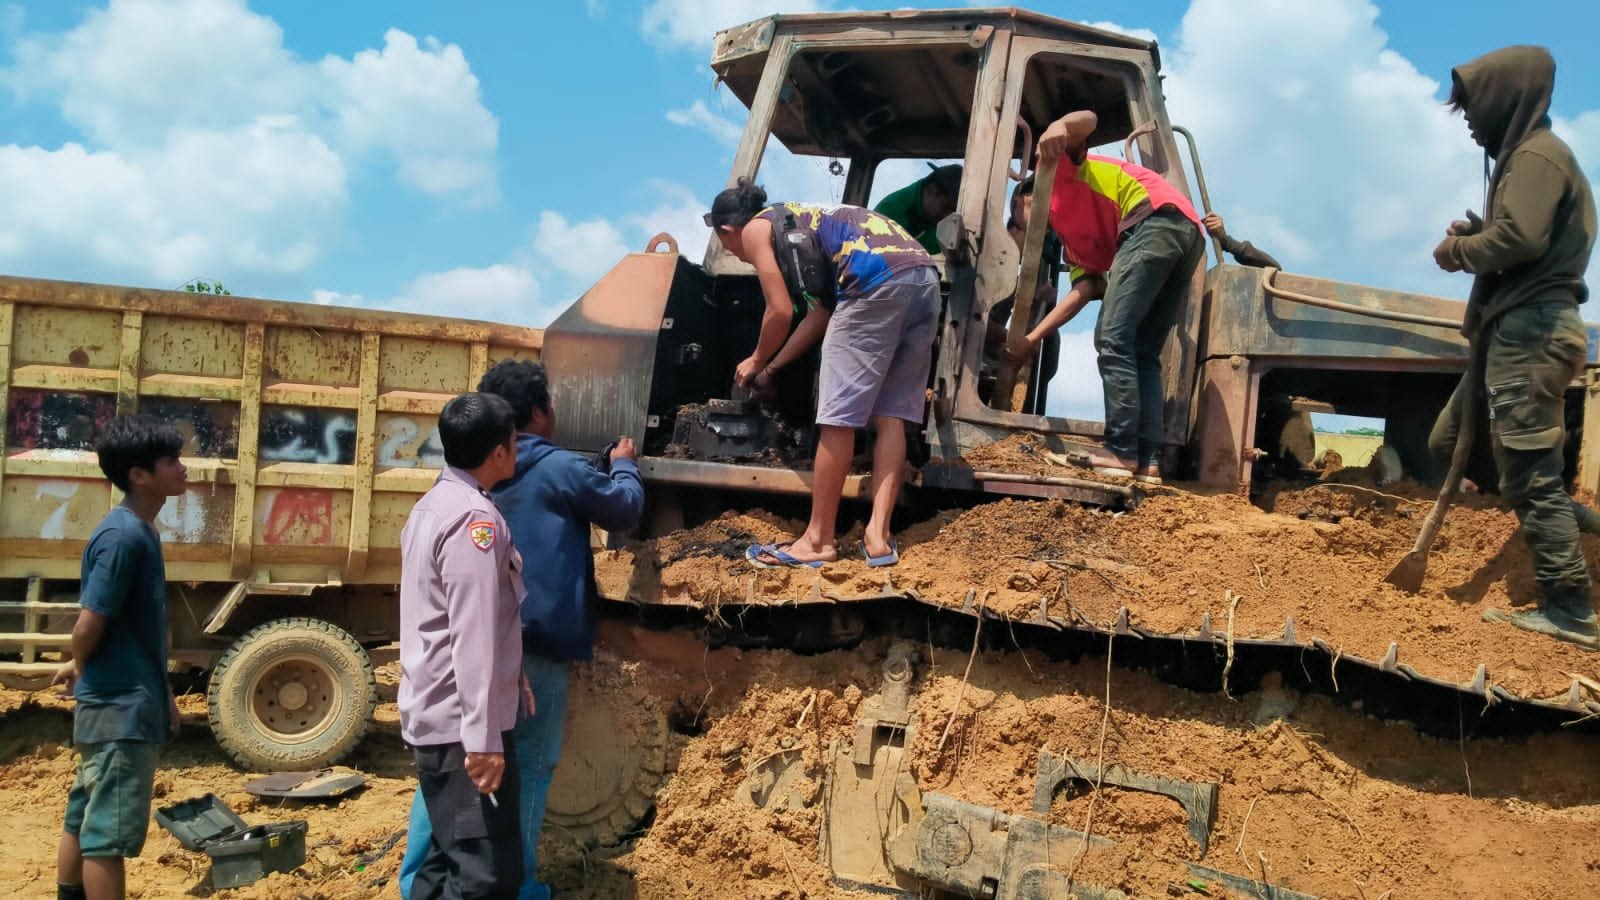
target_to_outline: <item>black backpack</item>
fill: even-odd
[[[831,260],[823,251],[815,231],[800,227],[793,213],[786,208],[781,208],[781,215],[773,217],[772,240],[777,263],[792,296],[805,303],[806,309],[821,303],[830,310],[835,306],[836,278]]]

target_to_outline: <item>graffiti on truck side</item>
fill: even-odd
[[[302,462],[347,465],[353,463],[357,428],[355,416],[345,412],[305,408],[269,406],[262,409],[260,436],[260,457],[268,462]]]
[[[231,459],[236,458],[239,427],[239,408],[237,404],[169,398],[146,397],[140,401],[140,411],[162,418],[176,427],[185,438],[183,456]]]
[[[377,463],[381,467],[405,468],[424,467],[443,467],[444,455],[436,422],[427,423],[426,429],[408,416],[394,415],[381,420]]]
[[[48,481],[38,483],[35,488],[35,502],[50,510],[40,525],[39,534],[40,538],[48,540],[63,540],[66,536],[66,525],[69,509],[80,488],[80,483],[67,481]]]
[[[47,450],[92,450],[96,439],[116,413],[116,398],[110,395],[56,392],[33,389],[16,389],[11,392],[6,411],[5,448],[12,451]]]
[[[189,486],[184,494],[168,499],[158,514],[155,525],[163,541],[179,543],[222,543],[228,540],[231,525],[232,495],[231,491],[218,491],[214,485]]]
[[[330,491],[298,488],[287,488],[263,492],[260,498],[260,520],[262,524],[262,540],[269,545],[327,545],[332,543],[334,518],[333,495]]]
[[[354,463],[357,432],[357,420],[351,413],[310,408],[270,406],[263,409],[260,436],[260,457],[265,462],[299,462],[345,465]],[[382,468],[442,467],[444,460],[436,420],[414,418],[408,415],[384,414],[379,417],[376,439],[376,464]]]

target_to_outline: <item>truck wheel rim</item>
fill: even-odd
[[[275,660],[264,668],[250,683],[248,709],[253,725],[280,743],[296,744],[313,740],[330,728],[343,701],[343,688],[323,664],[306,657],[289,657]]]

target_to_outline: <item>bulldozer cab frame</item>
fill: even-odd
[[[896,159],[954,160],[965,169],[955,211],[939,227],[946,301],[931,384],[932,408],[926,435],[934,457],[953,459],[1012,430],[1024,429],[1093,438],[1102,434],[1101,423],[1012,410],[982,392],[985,335],[996,306],[1015,295],[1022,256],[1007,230],[1012,188],[1031,168],[1034,141],[1052,121],[1073,110],[1093,109],[1100,123],[1092,145],[1111,145],[1187,192],[1188,181],[1161,97],[1155,43],[1013,9],[774,16],[719,33],[711,68],[750,111],[730,173],[730,186],[743,176],[758,180],[770,140],[794,154],[829,158],[844,163],[843,203],[868,206],[881,163]],[[1168,351],[1168,445],[1183,445],[1189,426],[1188,402],[1199,304],[1188,302]],[[751,271],[712,240],[704,264],[713,276],[747,275]],[[924,477],[938,482],[943,470],[936,464]],[[1199,271],[1191,297],[1199,298],[1204,275]],[[774,197],[804,202],[817,198]]]

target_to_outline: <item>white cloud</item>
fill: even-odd
[[[428,36],[421,44],[406,32],[389,29],[383,50],[361,50],[351,61],[329,56],[320,63],[321,71],[336,89],[331,104],[342,134],[353,151],[383,150],[395,157],[400,181],[432,195],[464,194],[475,200],[493,200],[496,194],[494,160],[498,137],[498,121],[482,104],[478,82],[460,48]]]
[[[710,198],[701,198],[684,186],[656,179],[648,182],[648,187],[657,197],[656,205],[646,212],[624,215],[621,220],[640,239],[628,247],[634,251],[645,249],[644,243],[659,233],[666,233],[674,238],[682,255],[698,263],[710,238],[710,229],[704,225],[703,215],[709,207]]]
[[[1154,41],[1158,39],[1155,32],[1144,28],[1128,27],[1112,21],[1096,21],[1083,23],[1089,27],[1124,35],[1146,41]]]
[[[1236,236],[1254,241],[1294,269],[1308,274],[1464,297],[1471,279],[1439,272],[1430,255],[1445,225],[1468,207],[1481,208],[1481,158],[1459,117],[1451,117],[1440,103],[1438,73],[1423,74],[1387,46],[1387,36],[1376,26],[1377,10],[1368,0],[1335,0],[1317,5],[1286,4],[1269,0],[1194,0],[1182,21],[1175,48],[1169,48],[1165,92],[1172,121],[1189,126],[1198,140],[1212,195]],[[1240,90],[1255,85],[1268,87],[1243,98]]]
[[[8,215],[0,225],[0,265],[16,271],[175,283],[198,274],[228,273],[230,278],[300,273],[310,266],[342,227],[351,171],[376,159],[392,160],[399,182],[429,195],[481,201],[497,195],[494,167],[498,124],[481,104],[477,82],[458,47],[390,30],[383,48],[309,63],[284,47],[282,29],[271,19],[251,12],[241,0],[113,0],[107,8],[88,11],[76,27],[58,34],[27,33],[14,38],[12,67],[0,72],[0,81],[21,103],[51,104],[85,139],[57,147],[0,146],[0,195],[8,199]]]
[[[737,143],[743,131],[742,126],[711,111],[704,101],[697,100],[689,108],[669,111],[665,115],[669,122],[680,126],[703,131],[721,144],[732,145]]]
[[[315,289],[312,293],[311,302],[318,305],[331,305],[336,306],[359,307],[365,305],[363,296],[359,294],[344,293],[325,289]]]
[[[1592,185],[1600,184],[1600,110],[1590,110],[1570,119],[1554,117],[1553,128],[1558,135],[1568,142],[1584,169]],[[1591,292],[1600,292],[1600,252],[1592,256],[1586,279]],[[1586,313],[1586,318],[1593,319],[1594,313]]]
[[[610,269],[630,249],[619,229],[611,221],[600,219],[574,223],[557,213],[545,210],[538,218],[533,241],[535,253],[546,263],[562,274],[580,281],[593,281]]]
[[[317,257],[320,244],[346,207],[345,172],[338,156],[317,138],[302,131],[291,118],[271,117],[228,131],[185,130],[172,132],[162,147],[126,152],[90,151],[75,143],[54,151],[12,145],[0,147],[0,196],[7,196],[10,214],[0,220],[0,260],[23,260],[33,268],[69,267],[86,254],[96,267],[139,272],[171,287],[193,276],[221,273],[290,273],[305,270]]]
[[[827,8],[826,4],[813,0],[650,0],[643,10],[640,26],[646,40],[664,49],[700,49],[709,46],[717,31],[777,13],[795,13],[816,12]]]
[[[500,263],[481,268],[458,268],[443,272],[426,274],[414,280],[400,296],[382,304],[385,308],[435,315],[447,315],[512,324],[545,325],[554,313],[540,307],[541,286],[529,267],[510,263]]]

